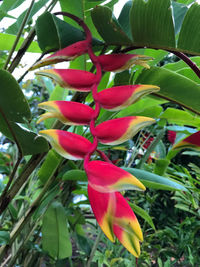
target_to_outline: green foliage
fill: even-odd
[[[154,84],[160,86],[160,91],[156,95],[166,98],[187,108],[198,114],[200,113],[200,109],[198,101],[200,94],[200,86],[194,82],[190,80],[179,74],[173,72],[164,68],[152,67],[151,69],[142,71],[142,72],[137,79],[135,83],[150,84]]]
[[[72,248],[69,236],[69,234],[67,226],[67,219],[64,208],[63,207],[59,202],[55,202],[50,205],[45,214],[43,218],[42,231],[42,244],[44,251],[47,251],[50,256],[56,259],[62,259],[71,256],[72,252]]]

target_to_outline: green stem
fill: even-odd
[[[4,69],[7,69],[7,67],[13,54],[18,43],[24,28],[26,24],[29,17],[31,11],[34,4],[35,0],[32,0],[32,1],[23,20],[23,21],[17,34],[15,41],[9,54],[4,66]]]
[[[0,261],[1,261],[5,254],[9,249],[9,248],[21,232],[21,231],[31,218],[31,217],[35,211],[38,207],[49,187],[54,181],[55,180],[55,176],[52,176],[46,183],[43,188],[41,192],[37,198],[32,204],[25,214],[18,222],[10,234],[10,239],[9,246],[7,245],[2,246],[0,249]]]
[[[31,157],[31,158],[20,175],[15,181],[10,189],[4,197],[4,199],[1,199],[0,206],[0,214],[4,211],[12,200],[16,195],[22,186],[27,180],[33,171],[44,157],[46,154],[47,153],[42,153],[44,154],[35,155]]]
[[[101,239],[102,233],[101,229],[99,229],[99,232],[95,241],[92,248],[88,261],[86,267],[90,267],[95,253],[97,249],[99,243]]]
[[[164,135],[165,131],[163,128],[158,134],[157,136],[152,143],[151,143],[143,157],[137,166],[137,168],[142,169],[144,164],[147,160],[149,157],[151,153],[155,148],[158,143],[162,138]]]

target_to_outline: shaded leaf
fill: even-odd
[[[45,52],[49,50],[53,50],[54,51],[65,47],[74,43],[85,39],[83,31],[82,31],[75,27],[61,20],[55,16],[47,12],[46,12],[39,17],[38,18],[36,24],[36,32],[38,40],[39,45],[42,51]],[[99,44],[97,45],[101,44],[101,42],[95,39],[94,41],[94,45]],[[46,34],[47,32],[51,32],[51,34]]]
[[[31,114],[28,103],[25,97],[24,96],[22,91],[17,82],[12,75],[8,72],[4,70],[0,70],[0,81],[1,87],[0,104],[0,108],[3,112],[7,118],[9,120],[17,122],[24,122],[26,118],[26,120],[30,120],[31,116]]]
[[[22,151],[23,155],[31,155],[40,153],[48,151],[49,147],[47,142],[43,137],[39,136],[33,132],[28,130],[28,129],[22,127],[16,123],[10,122],[10,125],[18,141]],[[7,137],[11,140],[14,141],[13,137],[5,121],[1,115],[0,113],[0,132],[1,132]]]
[[[71,171],[67,171],[62,177],[62,180],[65,181],[69,180],[78,181],[87,181],[87,176],[85,172],[86,171],[76,170],[69,170]]]
[[[67,216],[66,216],[64,207],[59,202],[55,202],[50,205],[45,214],[43,218],[42,227],[42,246],[45,252],[46,251],[47,251],[49,255],[55,259],[61,259],[69,257],[72,255],[72,247],[71,243],[67,226]]]
[[[5,231],[0,231],[0,245],[10,244],[9,243],[10,239],[10,235],[9,232]]]

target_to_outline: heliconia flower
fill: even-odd
[[[96,75],[90,72],[81,70],[71,69],[46,69],[35,73],[37,74],[35,75],[41,75],[46,76],[54,80],[62,87],[67,88],[69,89],[83,92],[87,92],[91,91],[92,86],[96,80]]]
[[[65,124],[70,125],[88,125],[90,122],[94,113],[94,110],[90,107],[84,104],[78,103],[79,102],[65,101],[49,101],[41,103],[38,106],[43,109],[47,110],[48,112],[41,115],[37,123],[39,123],[44,120],[48,118],[56,118],[58,119]]]
[[[69,61],[74,59],[79,56],[87,52],[88,45],[88,41],[86,40],[82,41],[80,41],[75,43],[60,50],[44,59],[43,59],[35,64],[29,69],[32,70],[33,70],[40,67],[65,61]]]
[[[88,195],[92,210],[98,223],[102,230],[111,242],[115,242],[113,231],[113,219],[115,212],[116,204],[115,193],[102,193],[93,189],[89,184],[88,187]]]
[[[95,127],[95,134],[100,142],[107,145],[116,145],[124,142],[132,138],[139,131],[144,127],[150,125],[156,121],[152,118],[140,116],[128,116],[130,117],[126,117],[109,120],[102,123]]]
[[[159,91],[159,87],[158,86],[150,85],[125,85],[123,86],[118,86],[110,88],[103,90],[98,93],[98,101],[103,108],[105,109],[114,111],[122,109],[134,103],[140,99],[142,97],[153,92],[155,92]]]
[[[114,224],[113,231],[115,235],[120,241],[126,249],[136,257],[139,257],[140,253],[140,247],[139,240],[143,242],[143,235],[138,221],[134,213],[125,199],[119,192],[116,192],[116,204],[114,220]]]
[[[122,169],[110,163],[96,160],[98,161],[90,161],[85,168],[86,173],[88,178],[88,182],[91,187],[96,190],[100,192],[111,192],[130,189],[139,190],[145,190],[145,186],[135,177],[129,173]]]
[[[97,221],[105,235],[114,243],[114,234],[118,238],[123,245],[135,256],[138,257],[140,253],[140,247],[139,240],[143,242],[143,237],[141,229],[137,219],[134,213],[124,198],[119,192],[105,193],[100,192],[95,190],[88,184],[88,195],[91,206],[92,209]]]
[[[65,158],[72,160],[80,160],[84,159],[84,158],[91,146],[91,142],[85,138],[77,134],[69,132],[62,130],[52,129],[48,129],[50,130],[43,130],[38,133],[45,137],[56,151],[58,153]]]
[[[149,66],[146,62],[150,60],[152,60],[152,58],[144,55],[128,54],[109,54],[107,55],[102,55],[98,56],[98,60],[101,65],[102,69],[105,71],[120,72],[130,68],[131,66],[136,65],[140,65],[146,68],[149,68]]]
[[[200,150],[200,131],[197,132],[187,137],[176,144],[171,148],[173,149],[182,149],[189,148],[197,150]]]

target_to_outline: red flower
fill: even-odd
[[[175,131],[171,131],[169,130],[167,134],[169,142],[172,144],[174,144],[176,139],[176,132]]]

